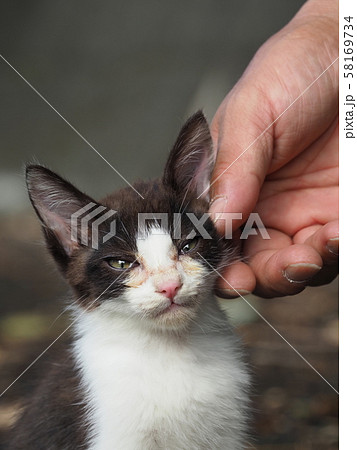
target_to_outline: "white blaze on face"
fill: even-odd
[[[166,283],[182,284],[182,270],[178,261],[178,251],[169,234],[161,228],[155,227],[148,229],[145,235],[137,237],[137,259],[140,264],[140,268],[136,272],[139,277],[135,277],[135,271],[133,279],[134,283],[142,281],[140,285],[140,291],[136,292],[143,295],[147,307],[153,306],[154,303],[161,302],[167,303],[166,297],[161,294],[163,287]],[[140,275],[144,277],[140,281]]]
[[[147,234],[145,236],[137,238],[138,259],[143,262],[145,269],[151,272],[159,271],[163,269],[168,269],[174,267],[177,251],[169,234],[160,228],[155,227],[148,230]]]

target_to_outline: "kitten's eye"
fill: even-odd
[[[115,269],[119,269],[122,270],[131,268],[136,266],[140,263],[127,261],[116,259],[108,259],[107,261],[110,266]]]
[[[196,248],[198,242],[198,238],[195,238],[189,241],[186,241],[181,248],[179,253],[182,254],[186,254],[190,252]]]

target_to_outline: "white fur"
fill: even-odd
[[[159,227],[154,227],[144,236],[142,236],[136,240],[138,254],[144,259],[151,270],[159,270],[163,268],[169,268],[173,265],[173,261],[169,258],[170,253],[173,249],[173,244],[169,234]]]
[[[215,299],[202,288],[203,269],[196,281],[187,275],[180,261],[174,262],[171,256],[172,243],[167,236],[151,236],[140,245],[144,262],[150,259],[150,269],[154,273],[140,287],[129,289],[129,293],[121,298],[107,301],[95,310],[82,314],[76,324],[77,339],[74,346],[74,354],[81,370],[88,405],[88,419],[91,431],[90,450],[145,450],[212,449],[227,450],[244,448],[245,437],[248,378],[244,364],[240,359],[238,343]],[[159,326],[155,328],[155,317],[141,316],[146,302],[156,305],[168,301],[155,291],[155,284],[152,280],[165,266],[183,280],[181,298],[196,298],[190,316],[177,316],[185,325],[176,328],[167,322],[167,327]],[[177,313],[170,313],[173,325]],[[194,289],[195,282],[200,288],[200,292]]]

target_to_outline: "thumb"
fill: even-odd
[[[232,213],[242,213],[242,219],[232,221],[233,232],[246,220],[257,202],[260,190],[271,162],[273,146],[273,128],[267,128],[272,122],[268,113],[263,117],[262,110],[269,110],[261,105],[262,99],[248,93],[239,92],[239,82],[218,110],[211,124],[211,130],[214,146],[217,156],[211,179],[210,192],[211,203],[210,212],[218,230],[222,235],[225,230],[225,219]]]

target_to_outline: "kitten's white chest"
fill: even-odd
[[[152,449],[241,449],[240,432],[244,427],[245,420],[243,411],[246,399],[243,387],[247,382],[247,376],[233,354],[229,337],[213,338],[209,336],[192,338],[190,342],[168,341],[139,333],[121,330],[119,322],[116,331],[108,323],[102,336],[99,327],[84,335],[76,344],[76,354],[81,366],[90,406],[89,418],[92,428],[91,450],[123,449],[127,450]]]

